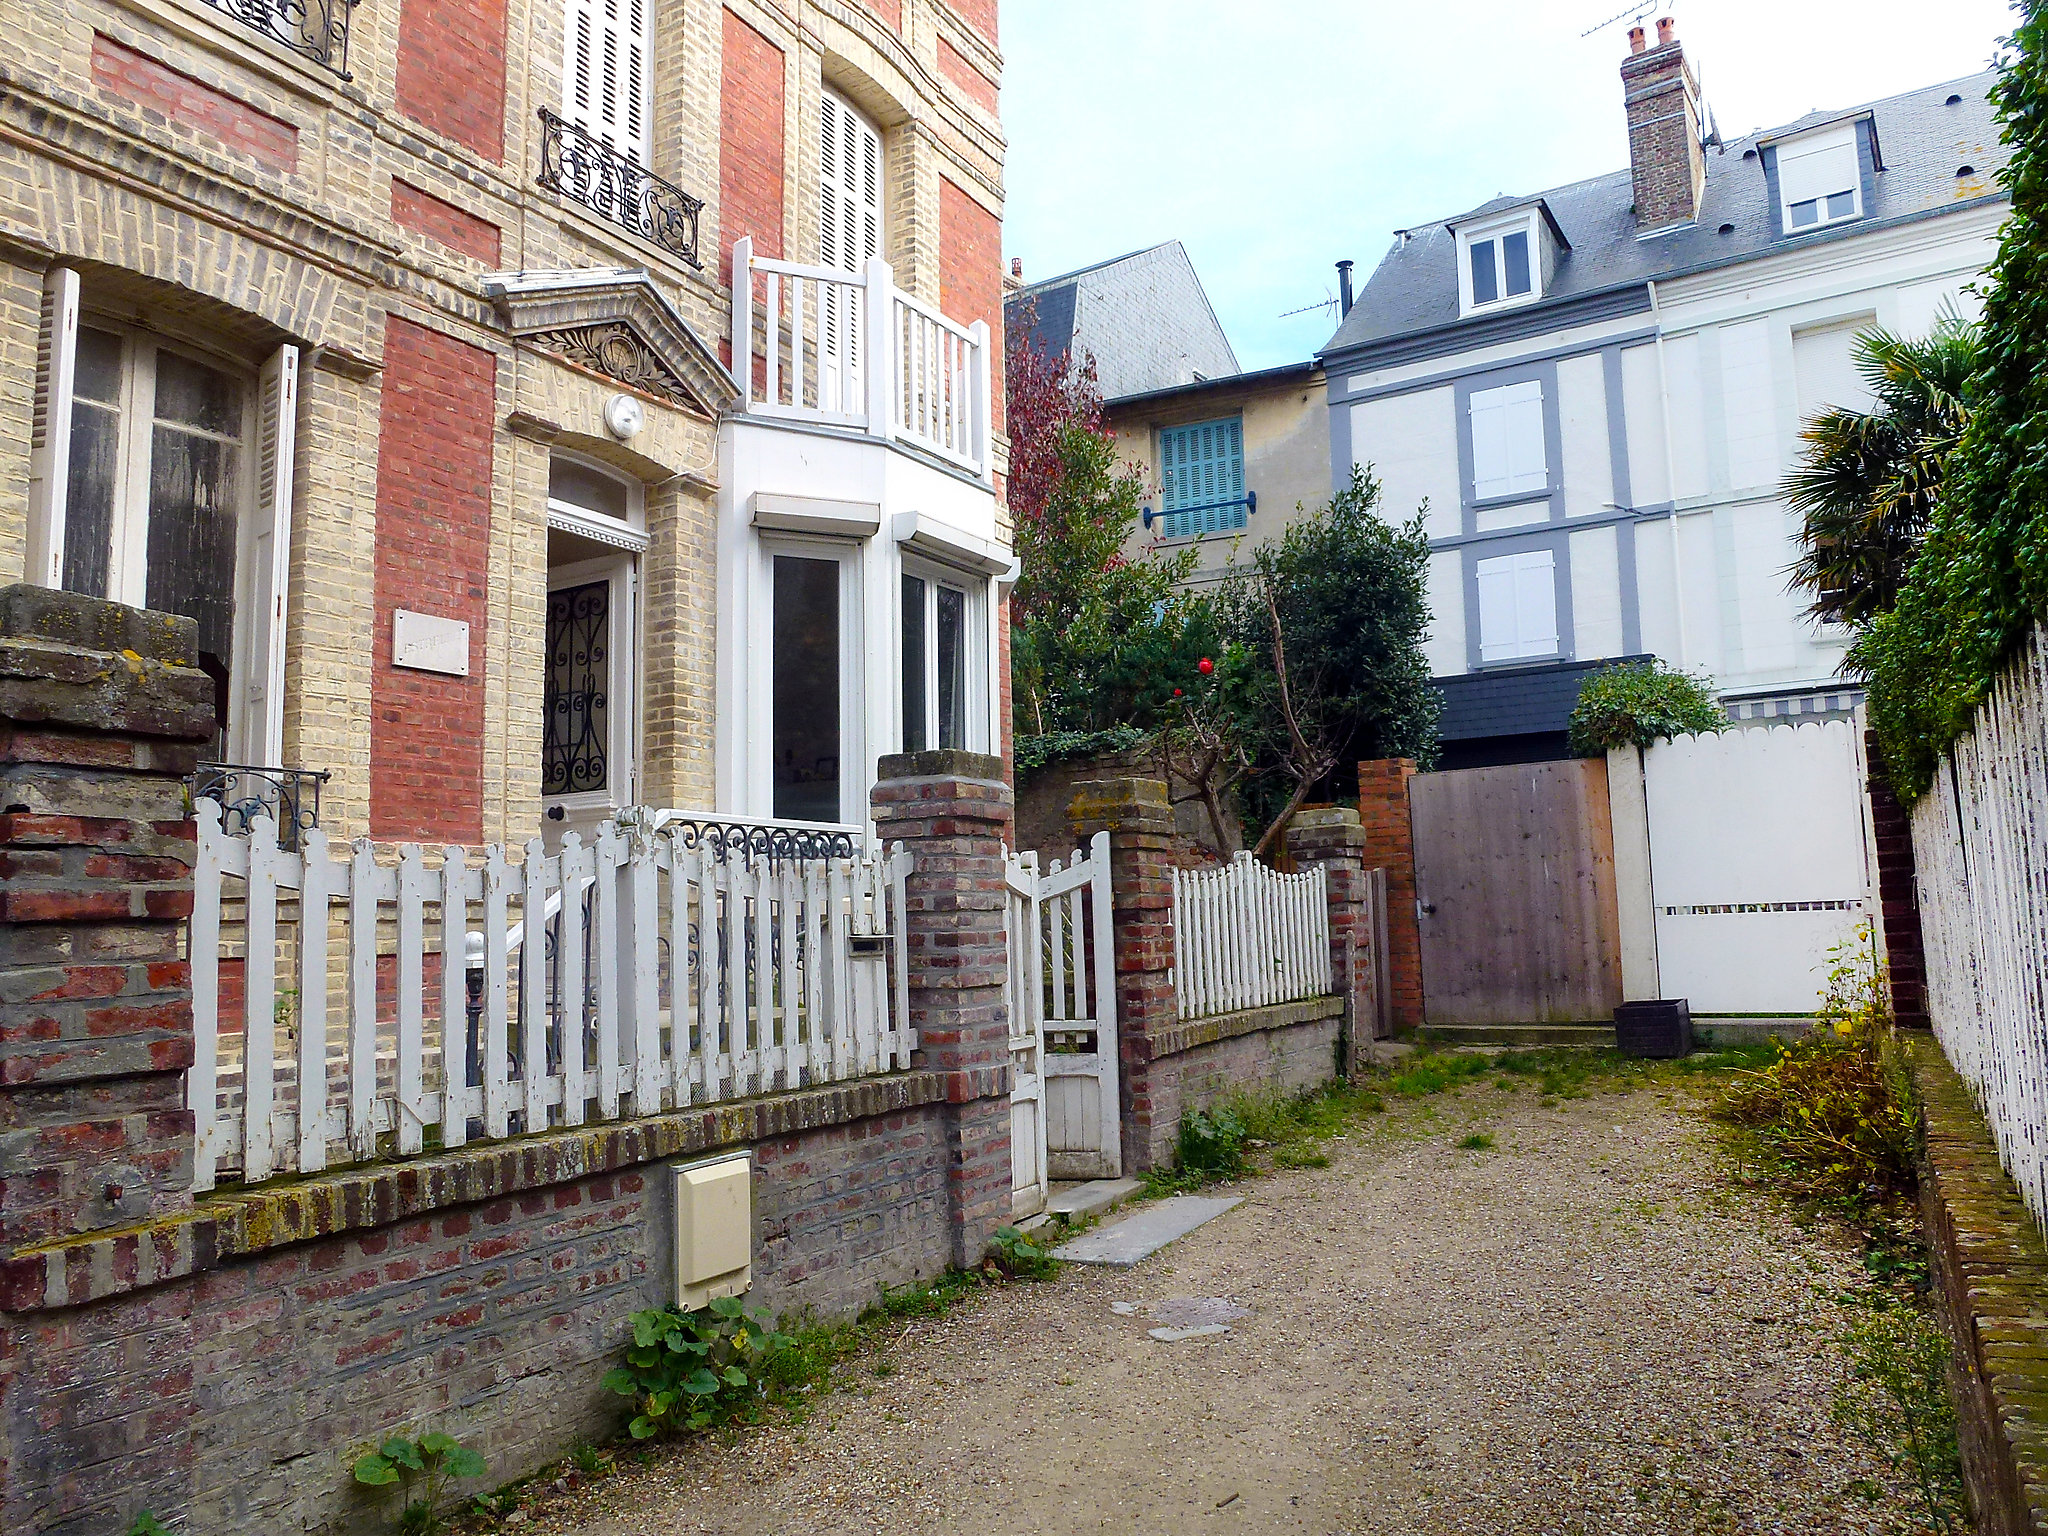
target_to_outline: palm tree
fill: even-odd
[[[1805,447],[1783,486],[1788,503],[1803,518],[1802,553],[1789,572],[1793,588],[1814,594],[1808,611],[1819,620],[1860,625],[1890,609],[1924,534],[1941,488],[1947,461],[1968,422],[1972,383],[1980,361],[1979,327],[1951,310],[1944,311],[1927,337],[1908,338],[1880,326],[1861,332],[1853,341],[1853,361],[1874,399],[1868,412],[1831,406],[1809,419],[1801,435]]]

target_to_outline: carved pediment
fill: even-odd
[[[641,269],[600,268],[565,271],[501,273],[485,278],[484,287],[514,335],[577,365],[714,419],[741,399],[738,386],[717,356]]]

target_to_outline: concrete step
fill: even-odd
[[[1042,1210],[1017,1224],[1021,1232],[1029,1234],[1057,1218],[1074,1221],[1108,1212],[1132,1198],[1144,1189],[1144,1181],[1136,1179],[1100,1179],[1073,1183],[1052,1184],[1046,1204]]]

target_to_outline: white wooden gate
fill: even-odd
[[[1035,853],[1012,856],[1007,862],[1011,1043],[1015,1082],[1012,1095],[1014,1209],[1020,1216],[1042,1207],[1047,1180],[1116,1177],[1122,1172],[1108,834],[1098,833],[1085,851],[1040,871]]]

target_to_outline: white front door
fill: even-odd
[[[550,568],[546,621],[542,782],[545,834],[551,844],[567,829],[588,835],[596,825],[634,802],[637,775],[636,560],[629,553]]]

